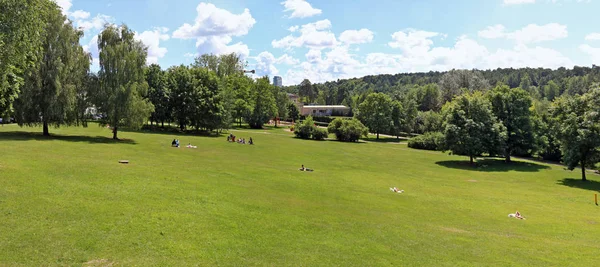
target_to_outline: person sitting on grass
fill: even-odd
[[[253,140],[250,136],[249,141],[249,145],[253,145],[254,143],[253,144]]]
[[[172,142],[172,147],[179,147],[179,140],[178,139],[174,139]]]
[[[313,171],[313,170],[309,168],[305,168],[305,167],[303,164],[299,170],[302,171]]]

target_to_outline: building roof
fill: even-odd
[[[287,96],[290,97],[299,97],[295,94],[287,93]]]
[[[323,109],[332,108],[345,109],[350,108],[343,105],[305,105],[307,106],[303,106],[303,108],[312,108],[316,109],[320,108]]]

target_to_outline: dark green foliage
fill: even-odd
[[[368,95],[364,102],[359,105],[359,112],[356,117],[372,131],[377,134],[377,139],[379,139],[379,134],[389,130],[392,125],[392,101],[390,97],[382,93],[373,93]]]
[[[416,119],[416,124],[415,129],[417,133],[421,134],[429,132],[439,132],[443,131],[443,118],[441,114],[437,112],[431,111],[425,112],[419,112]]]
[[[298,138],[305,139],[310,139],[312,136],[314,131],[317,127],[315,125],[313,118],[309,115],[304,121],[296,125],[295,130],[294,128],[294,133]]]
[[[270,82],[268,77],[264,77],[256,80],[250,97],[253,104],[251,111],[246,119],[246,120],[252,128],[260,129],[263,125],[269,121],[269,119],[273,118],[277,112],[276,100],[272,93],[274,91],[270,88],[274,86]]]
[[[149,90],[148,96],[151,103],[154,105],[155,109],[150,118],[150,122],[161,123],[164,127],[164,122],[169,120],[170,116],[169,111],[169,102],[170,92],[168,84],[168,80],[165,72],[161,70],[160,66],[156,64],[152,64],[147,68],[145,70],[145,77],[147,84],[148,82]]]
[[[475,157],[486,153],[494,155],[501,151],[506,138],[505,134],[506,130],[501,123],[498,123],[491,110],[491,105],[486,97],[480,92],[476,92],[471,94],[465,94],[457,97],[451,102],[445,105],[443,111],[445,119],[445,148],[453,152],[453,154],[469,156],[471,164]]]
[[[489,98],[492,105],[492,110],[499,122],[503,124],[506,129],[506,140],[503,146],[505,161],[510,162],[513,154],[524,156],[530,156],[535,146],[531,109],[532,101],[530,96],[524,89],[516,88],[511,89],[504,85],[497,87],[490,91]],[[528,76],[525,76],[523,84],[528,82]]]
[[[287,110],[287,112],[288,118],[292,120],[292,121],[296,121],[300,117],[300,113],[296,104],[292,103],[288,103]]]
[[[315,128],[312,133],[312,139],[317,140],[323,140],[328,137],[328,131],[326,128],[322,128],[316,127]]]
[[[408,147],[418,149],[431,150],[438,151],[442,151],[444,147],[444,139],[445,137],[443,133],[439,132],[430,132],[411,138],[408,142]]]
[[[46,11],[43,18],[47,23],[42,39],[41,52],[39,59],[33,66],[28,69],[19,99],[15,103],[17,121],[22,126],[43,125],[43,135],[49,135],[49,124],[58,127],[62,125],[71,125],[81,122],[82,115],[77,108],[78,102],[82,100],[82,91],[83,83],[90,65],[90,58],[78,42],[83,35],[83,32],[76,30],[70,22],[64,23],[66,19],[59,8],[55,7]]]
[[[553,114],[558,126],[558,135],[561,145],[561,150],[563,154],[563,161],[571,171],[578,166],[582,169],[582,180],[586,181],[586,174],[585,169],[593,166],[600,161],[600,88],[596,88],[591,91],[581,96],[577,96],[569,97],[565,96],[558,99],[554,106]]]
[[[328,129],[329,133],[332,133],[336,135],[336,139],[340,141],[352,142],[356,142],[362,137],[367,137],[368,135],[369,129],[365,126],[357,119],[354,118],[350,119],[345,119],[337,118],[329,124]]]

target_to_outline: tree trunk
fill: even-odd
[[[162,120],[161,123],[161,128],[164,128],[164,120]]]
[[[587,181],[586,176],[585,164],[582,160],[581,164],[582,176],[582,181]]]
[[[117,136],[118,127],[116,126],[114,126],[113,133],[113,139],[115,140],[119,140]]]
[[[510,163],[511,161],[511,151],[507,148],[505,151],[505,161],[506,163]]]
[[[470,156],[470,164],[473,164],[474,163],[473,158],[473,156]]]
[[[377,136],[376,139],[379,140],[379,132],[377,132]]]
[[[43,136],[49,136],[49,133],[48,124],[45,120],[43,123]]]

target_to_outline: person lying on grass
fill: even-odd
[[[197,148],[197,146],[192,146],[191,143],[187,143],[189,144],[185,147],[190,148]]]
[[[526,219],[517,211],[515,213],[507,215],[509,216],[507,217],[512,217],[524,220]]]
[[[398,188],[394,187],[389,189],[392,191],[398,193],[402,193],[405,191],[403,190],[399,190]]]
[[[305,168],[303,164],[302,167],[298,170],[303,171],[313,171],[313,170],[309,168]]]

